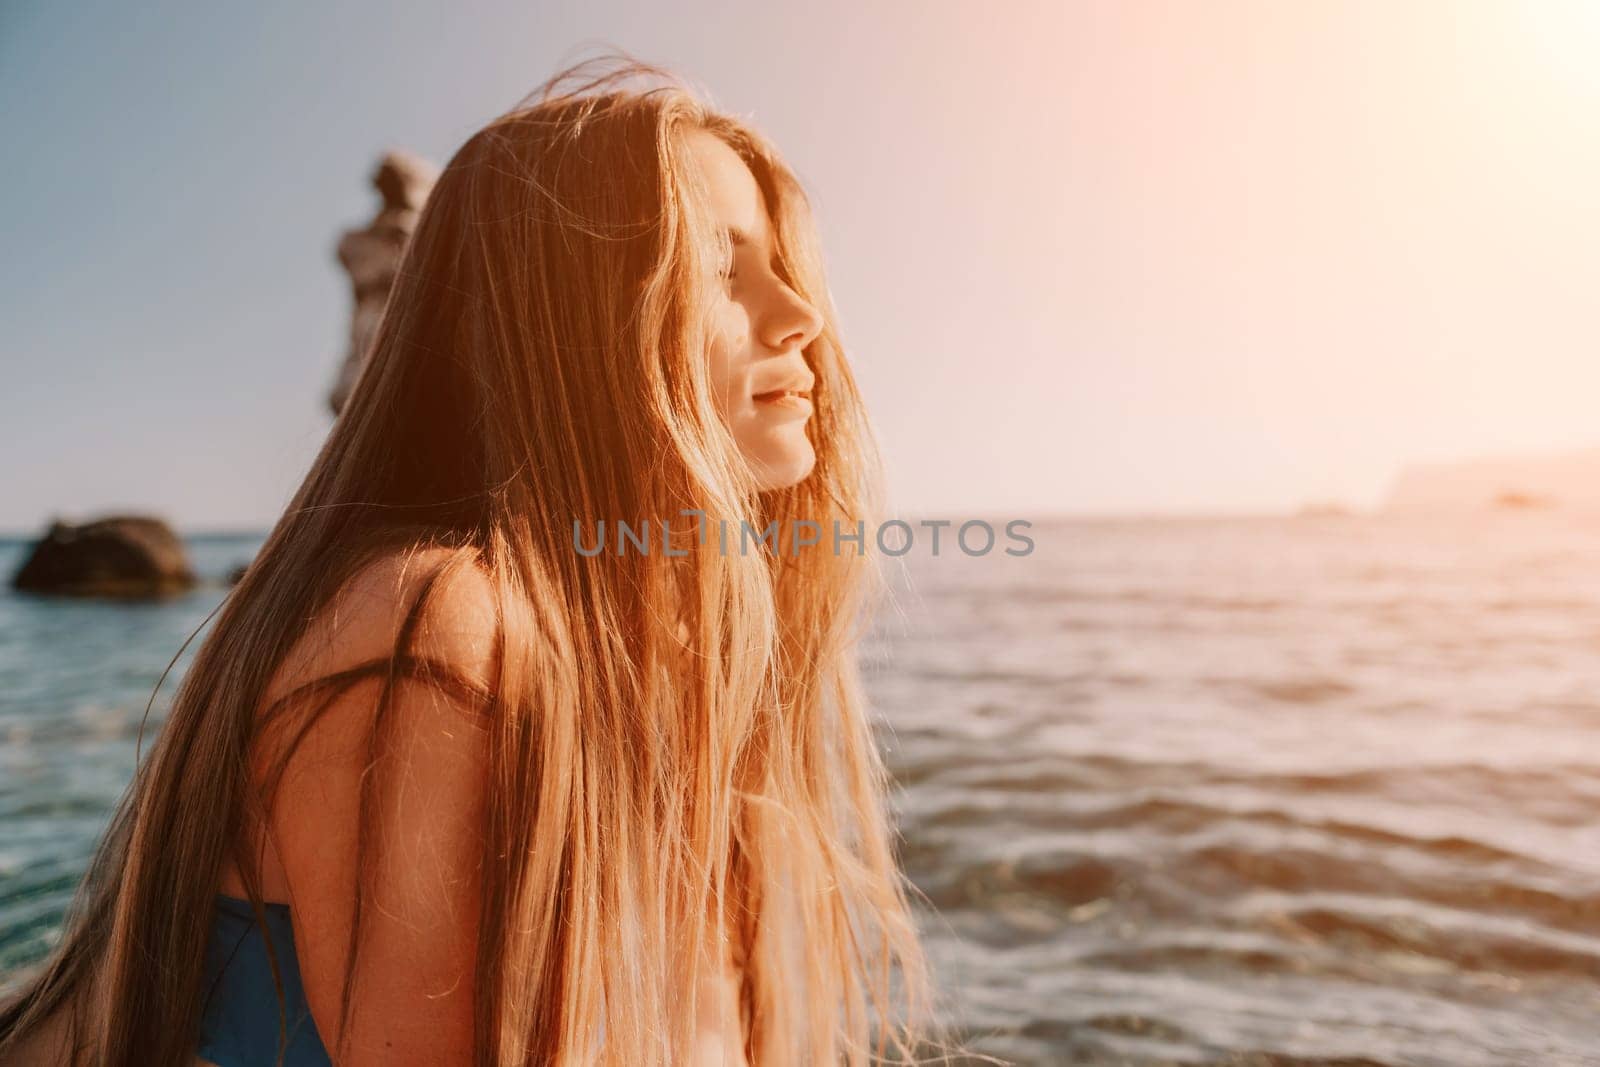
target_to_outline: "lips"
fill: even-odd
[[[787,408],[808,412],[812,409],[811,392],[816,382],[816,377],[799,354],[792,354],[780,361],[762,364],[753,375],[749,384],[752,388],[751,399],[758,407],[766,409]],[[760,385],[759,392],[753,389]]]

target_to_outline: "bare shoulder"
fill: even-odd
[[[406,635],[412,656],[445,664],[481,690],[491,684],[499,611],[492,579],[474,550],[439,546],[387,552],[357,570],[310,620],[276,672],[265,696],[268,703],[308,682],[387,659]]]
[[[295,852],[319,853],[338,837],[354,839],[362,782],[385,746],[390,757],[411,762],[414,780],[441,794],[442,807],[470,808],[487,756],[487,723],[479,713],[495,673],[496,607],[490,576],[467,550],[425,548],[389,553],[372,560],[349,577],[308,622],[275,673],[261,703],[251,776],[267,795],[274,849],[285,868],[293,866]],[[403,638],[412,660],[440,665],[425,677],[403,671],[384,700],[391,660]],[[279,885],[278,866],[269,859],[269,883]],[[283,870],[292,897],[295,872]],[[447,678],[459,679],[463,685],[441,684]]]

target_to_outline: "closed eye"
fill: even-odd
[[[723,262],[718,271],[718,277],[730,281],[739,276],[731,259]],[[769,264],[769,270],[774,276],[787,283],[787,279],[783,269],[783,265],[780,259],[775,257]]]
[[[722,245],[724,253],[718,273],[719,278],[730,281],[738,276],[734,263],[741,247],[752,247],[752,240],[738,227],[728,226],[722,232],[723,241]],[[768,265],[769,271],[787,284],[787,280],[780,257],[774,254]]]

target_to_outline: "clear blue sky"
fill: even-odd
[[[819,210],[835,301],[886,449],[899,513],[1271,511],[1326,497],[1368,506],[1404,460],[1600,444],[1600,319],[1593,312],[1600,272],[1600,4],[1447,2],[986,3],[982,2],[398,4],[66,4],[14,0],[0,9],[0,131],[7,163],[0,209],[0,530],[33,531],[54,512],[80,518],[111,507],[157,512],[188,528],[266,526],[285,504],[328,425],[322,400],[342,352],[349,298],[333,242],[374,207],[366,179],[383,148],[401,145],[442,161],[470,132],[587,47],[610,42],[677,69],[771,134],[810,188]]]

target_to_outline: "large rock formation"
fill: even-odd
[[[1411,465],[1403,469],[1396,478],[1383,505],[1383,511],[1408,514],[1455,513],[1493,509],[1559,508],[1565,511],[1600,512],[1600,448],[1562,453],[1513,457],[1489,457],[1455,462]]]
[[[183,542],[165,522],[152,516],[109,515],[80,525],[56,520],[36,544],[12,579],[14,589],[49,594],[127,598],[151,598],[185,592],[197,584]]]
[[[377,214],[364,228],[348,230],[338,242],[337,255],[352,282],[353,306],[349,344],[346,357],[327,400],[337,416],[354,385],[373,340],[396,272],[427,196],[438,177],[438,168],[428,161],[404,151],[391,151],[384,156],[371,180],[383,199]]]

